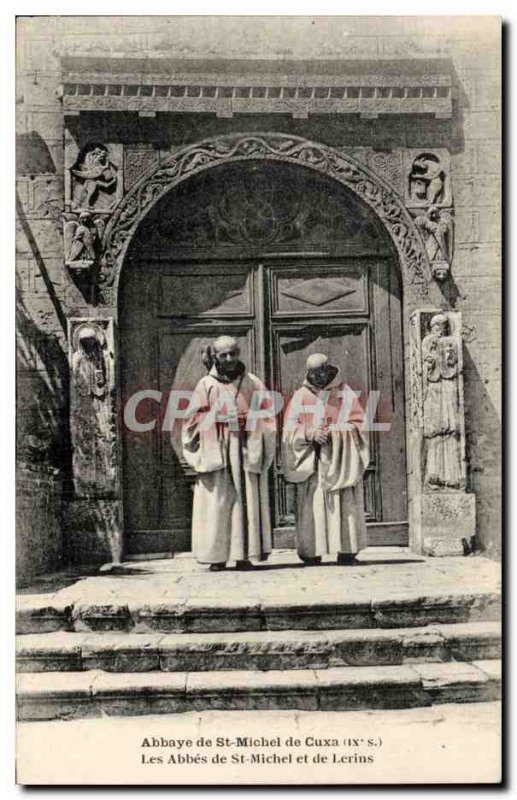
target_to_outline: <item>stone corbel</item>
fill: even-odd
[[[422,237],[430,263],[433,278],[440,283],[446,280],[450,273],[453,255],[454,229],[452,186],[450,174],[450,154],[444,148],[423,150],[408,149],[405,154],[405,202]]]
[[[411,352],[410,350],[412,412],[410,425],[413,471],[412,523],[421,552],[427,555],[461,555],[469,552],[475,532],[475,495],[467,492],[466,452],[463,385],[463,365],[461,327],[461,312],[444,312],[437,309],[416,310],[410,317]]]

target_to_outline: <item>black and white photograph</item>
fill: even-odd
[[[502,636],[502,242],[502,19],[498,16],[324,16],[152,15],[23,14],[16,21],[16,776],[19,785],[284,785],[500,784],[502,779],[501,662]]]

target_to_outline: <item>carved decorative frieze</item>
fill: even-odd
[[[452,263],[454,235],[452,187],[450,173],[450,155],[446,149],[427,150],[423,151],[410,149],[405,152],[405,200],[424,242],[431,267],[432,276],[440,283],[449,275]]]
[[[167,80],[163,72],[155,77],[148,75],[143,83],[141,73],[120,75],[118,81],[106,80],[106,75],[70,72],[62,89],[62,99],[65,112],[90,111],[116,111],[196,113],[214,113],[221,117],[241,113],[286,113],[302,118],[312,114],[358,113],[367,115],[390,114],[434,114],[444,119],[452,114],[451,74],[383,75],[377,70],[375,74],[347,74],[307,75],[301,80],[298,66],[297,74],[289,75],[270,74],[232,75],[227,72],[202,75],[193,73],[180,75],[176,71]]]
[[[146,173],[158,166],[159,160],[159,152],[151,146],[147,145],[143,146],[128,146],[124,148],[124,189],[126,192]]]
[[[368,166],[390,184],[401,196],[403,195],[404,173],[403,152],[400,149],[396,150],[387,150],[371,151],[368,161]]]
[[[69,318],[68,325],[70,364],[70,420],[73,451],[73,474],[76,497],[110,497],[117,492],[117,480],[116,427],[114,325],[111,319]]]
[[[392,189],[396,191],[403,199],[405,195],[405,171],[404,150],[400,148],[377,150],[371,147],[342,147],[334,149],[339,153],[349,157],[360,164],[364,165],[388,183]]]
[[[153,171],[145,175],[125,196],[115,210],[106,230],[101,263],[101,292],[105,303],[113,303],[117,279],[126,247],[138,225],[150,208],[170,189],[192,175],[220,164],[257,159],[282,161],[307,167],[336,180],[348,188],[373,209],[388,231],[398,252],[406,283],[420,296],[426,296],[429,278],[428,257],[412,219],[399,197],[385,181],[368,168],[359,164],[343,152],[293,136],[273,133],[265,133],[216,137],[198,144],[190,145],[174,153]]]
[[[411,419],[411,434],[412,460],[416,470],[416,490],[421,499],[416,505],[422,517],[418,521],[422,531],[424,551],[435,554],[454,554],[463,552],[462,539],[475,535],[474,495],[467,494],[466,450],[463,387],[462,325],[460,312],[445,312],[435,309],[425,309],[413,312],[410,323],[411,393],[412,414]],[[430,496],[443,496],[443,500],[433,501]],[[449,544],[444,543],[445,528],[448,532],[446,538]],[[438,536],[440,545],[435,544]]]

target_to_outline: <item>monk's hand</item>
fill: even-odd
[[[320,445],[322,445],[328,442],[330,434],[329,434],[328,430],[322,428],[318,428],[313,432],[312,437],[313,441]]]
[[[233,427],[238,427],[238,416],[237,411],[235,407],[230,407],[227,412],[228,413],[218,415],[217,420],[219,423],[229,425]]]

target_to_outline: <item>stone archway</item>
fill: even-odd
[[[423,381],[421,345],[433,312],[450,309],[434,283],[425,244],[402,198],[387,181],[356,160],[343,149],[312,142],[299,137],[269,132],[217,136],[181,148],[144,174],[120,201],[110,220],[103,237],[98,277],[100,306],[112,317],[116,318],[119,281],[130,242],[139,226],[150,210],[164,195],[189,178],[215,166],[255,160],[283,162],[316,172],[344,186],[372,209],[388,233],[398,257],[403,289],[404,390],[407,439],[410,546],[417,552],[456,552],[461,548],[460,530],[473,533],[474,496],[465,492],[463,480],[462,489],[450,494],[445,483],[440,492],[429,494],[425,489],[423,479]],[[115,522],[110,525],[116,545],[111,551],[122,553],[122,512],[119,488],[121,484],[120,466],[118,462],[111,495],[112,515]],[[461,315],[449,313],[449,325],[457,339],[457,349],[461,351]],[[463,421],[463,393],[460,356],[457,373],[459,414]],[[460,454],[465,474],[465,439],[462,431]],[[447,529],[446,537],[439,535],[441,527]]]
[[[119,282],[129,245],[142,221],[159,200],[181,183],[204,171],[220,165],[256,160],[294,164],[300,168],[312,170],[337,182],[349,190],[374,211],[389,235],[398,257],[403,287],[403,319],[404,357],[406,377],[404,391],[405,398],[408,466],[408,494],[411,518],[412,497],[418,495],[418,458],[414,458],[414,422],[418,419],[413,381],[409,379],[409,341],[410,315],[425,302],[431,282],[431,272],[426,251],[419,233],[401,198],[387,182],[343,151],[297,137],[274,133],[220,135],[182,148],[157,167],[146,173],[122,199],[111,219],[104,236],[99,278],[99,287],[103,301],[116,314]],[[410,520],[410,540],[414,549],[420,549],[420,525]]]

